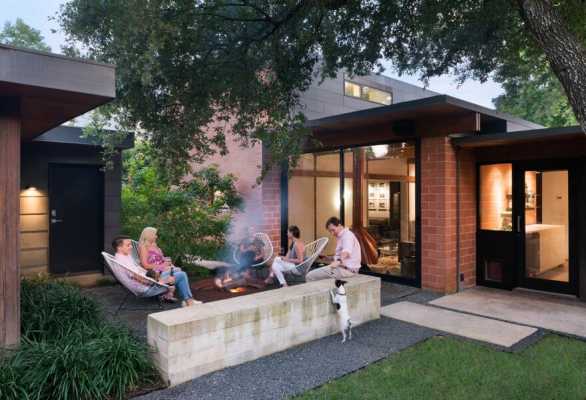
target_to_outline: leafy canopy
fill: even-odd
[[[189,158],[200,161],[213,152],[225,153],[226,133],[230,127],[243,145],[263,141],[277,160],[298,152],[307,133],[298,94],[307,88],[317,74],[328,78],[342,68],[352,74],[363,74],[382,69],[380,59],[388,59],[400,73],[418,73],[423,80],[447,73],[455,74],[462,81],[469,78],[484,80],[493,75],[497,81],[506,83],[525,76],[528,68],[534,76],[548,67],[543,50],[537,45],[522,18],[523,1],[497,0],[456,0],[290,1],[276,2],[268,0],[155,0],[147,2],[139,0],[72,0],[63,6],[60,16],[61,23],[71,40],[82,42],[91,57],[117,64],[118,113],[131,128],[140,127],[152,143],[156,159],[177,177],[187,171]],[[584,44],[586,36],[586,9],[582,0],[560,0],[555,3],[555,10],[561,14],[568,30]]]
[[[1,43],[17,47],[49,52],[52,50],[44,41],[44,38],[39,30],[33,28],[26,24],[21,18],[17,18],[14,24],[9,21],[6,21],[3,28],[0,32],[0,43]]]

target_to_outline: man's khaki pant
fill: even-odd
[[[328,266],[324,266],[311,271],[307,274],[306,278],[306,282],[327,279],[339,279],[348,278],[356,275],[357,274],[343,267],[338,267],[332,268]]]

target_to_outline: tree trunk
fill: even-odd
[[[561,16],[553,7],[550,0],[517,0],[521,16],[525,23],[526,27],[544,52],[553,71],[562,84],[574,113],[582,129],[586,134],[586,48],[573,33],[567,29]]]

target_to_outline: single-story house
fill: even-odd
[[[115,66],[47,53],[0,45],[0,347],[18,345],[20,333],[20,293],[21,263],[25,264],[24,272],[42,268],[61,273],[70,272],[71,263],[59,263],[50,253],[62,254],[67,251],[77,255],[76,245],[84,247],[93,240],[97,250],[98,239],[103,243],[104,228],[99,226],[99,217],[108,220],[104,207],[102,216],[99,208],[87,208],[78,204],[76,208],[71,205],[76,201],[86,201],[77,190],[100,192],[113,197],[115,176],[104,178],[95,166],[96,151],[83,143],[72,144],[77,133],[62,127],[43,138],[41,135],[80,115],[112,100],[115,96]],[[63,222],[78,217],[76,228],[70,228]],[[93,200],[101,203],[100,207],[109,202],[106,195]],[[90,268],[90,263],[83,262],[82,268]],[[66,215],[71,208],[75,211],[71,216]],[[84,218],[82,226],[78,218]],[[62,225],[65,231],[58,231]],[[87,169],[80,168],[83,163]]]
[[[579,205],[586,203],[586,136],[579,127],[545,129],[539,125],[452,97],[413,89],[416,96],[405,99],[395,97],[391,78],[367,83],[342,76],[326,83],[326,90],[313,87],[302,101],[309,111],[309,127],[320,145],[306,148],[298,164],[292,168],[275,168],[256,190],[246,184],[248,206],[244,218],[269,233],[278,248],[286,249],[286,226],[298,225],[305,243],[327,234],[324,224],[328,217],[337,216],[357,234],[363,248],[361,272],[443,293],[449,293],[477,285],[509,289],[521,287],[567,294],[586,299],[586,254],[581,244],[586,234],[586,214]],[[243,175],[244,179],[255,175],[254,167],[267,157],[262,148],[251,151],[233,146],[231,155],[223,160],[214,160],[225,171]],[[369,101],[370,105],[341,113],[325,109],[332,104],[342,105],[357,100]],[[240,157],[248,151],[246,162],[231,163],[232,157]],[[332,239],[324,252],[332,254],[334,247]],[[377,98],[364,97],[373,91],[377,90]],[[330,114],[321,118],[316,110]],[[251,215],[258,215],[258,221],[250,221]],[[238,170],[229,169],[237,163]]]

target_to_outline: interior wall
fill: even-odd
[[[509,212],[508,208],[512,198],[512,164],[490,164],[490,165],[480,165],[480,225],[480,229],[487,230],[512,230],[507,225],[506,219],[503,219],[503,215]]]
[[[314,224],[315,218],[314,195],[314,178],[310,177],[292,176],[289,181],[288,200],[289,216],[288,221],[289,225],[294,225],[298,226],[301,232],[301,239],[306,243],[315,240],[315,228]]]

